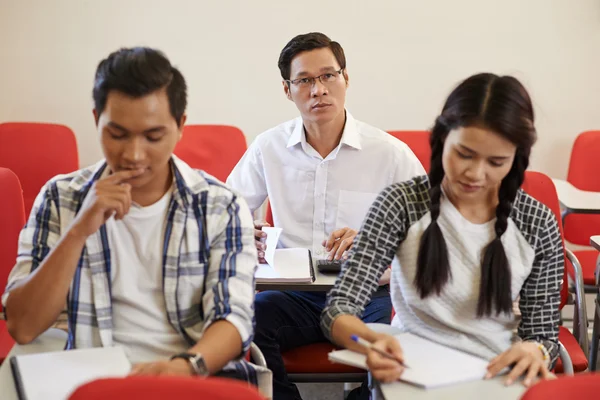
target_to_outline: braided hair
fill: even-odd
[[[431,222],[422,235],[417,260],[417,270],[414,283],[421,299],[434,293],[439,295],[445,285],[451,278],[447,247],[441,230],[437,221],[440,213],[441,186],[445,174],[442,163],[442,155],[445,141],[450,131],[462,127],[483,126],[499,134],[516,145],[517,149],[513,163],[507,176],[501,182],[498,194],[499,202],[496,208],[495,237],[486,247],[482,261],[480,288],[477,310],[478,317],[510,312],[512,308],[511,289],[511,269],[501,239],[507,228],[515,197],[524,179],[525,171],[528,167],[531,148],[536,139],[533,107],[528,93],[518,80],[512,77],[486,73],[472,76],[461,83],[449,96],[431,131],[430,141],[432,152],[429,176],[430,188],[430,208]]]

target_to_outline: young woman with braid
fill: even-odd
[[[359,351],[365,351],[349,339],[352,334],[357,334],[403,359],[401,345],[393,337],[374,332],[358,318],[377,287],[378,276],[392,263],[391,297],[396,313],[391,325],[431,340],[490,360],[487,377],[493,377],[506,367],[514,366],[505,381],[509,385],[524,374],[523,383],[528,386],[536,376],[550,377],[549,371],[558,357],[558,333],[560,290],[563,274],[563,248],[556,219],[550,210],[520,189],[536,137],[533,108],[528,93],[514,77],[479,74],[466,79],[450,94],[431,132],[431,169],[429,175],[387,187],[373,203],[322,314],[322,327],[329,338],[340,345]],[[374,377],[381,381],[394,381],[404,372],[399,363],[368,351],[367,361]],[[522,316],[518,323],[513,313],[512,303],[518,299]],[[518,338],[512,333],[518,324]]]

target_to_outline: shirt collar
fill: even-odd
[[[346,120],[340,143],[360,150],[362,147],[356,121],[350,113],[346,109]],[[287,148],[292,147],[302,142],[304,148],[306,141],[302,117],[297,117],[294,122],[294,127],[291,135],[287,143]]]

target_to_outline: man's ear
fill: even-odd
[[[96,127],[98,126],[99,116],[96,109],[94,107],[93,112],[93,114],[95,122]]]
[[[282,81],[283,86],[284,90],[284,92],[287,98],[291,101],[292,99],[291,95],[291,91],[289,83],[285,81]]]
[[[348,89],[349,85],[349,76],[346,68],[343,69],[342,74],[346,83],[346,86]]]
[[[183,114],[179,122],[178,131],[179,131],[178,135],[179,133],[178,141],[180,141],[183,135],[183,129],[185,124],[187,120],[187,115],[185,114]]]

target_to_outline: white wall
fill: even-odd
[[[296,115],[295,106],[284,97],[276,64],[280,49],[294,35],[318,29],[341,43],[346,50],[351,83],[347,105],[356,117],[384,129],[420,129],[429,127],[450,89],[460,80],[477,71],[515,74],[529,89],[535,102],[539,140],[534,152],[533,167],[558,178],[565,175],[570,147],[577,133],[587,129],[600,129],[600,0],[420,0],[351,0],[340,1],[310,0],[292,2],[283,0],[221,1],[35,0],[0,0],[0,121],[46,121],[66,124],[76,131],[82,165],[88,165],[101,157],[91,112],[91,91],[94,71],[99,60],[120,46],[147,45],[162,49],[182,71],[189,82],[189,123],[225,123],[238,125],[251,140],[263,130]]]

